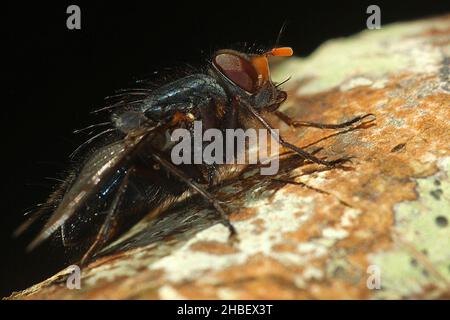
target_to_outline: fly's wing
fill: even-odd
[[[107,188],[106,184],[110,182],[112,177],[117,174],[117,171],[128,167],[135,157],[134,155],[141,150],[144,143],[153,132],[149,130],[148,132],[134,138],[122,140],[102,148],[85,164],[78,177],[71,187],[62,199],[59,205],[36,238],[30,243],[27,249],[31,250],[40,244],[50,236],[81,208],[83,204],[91,198]]]

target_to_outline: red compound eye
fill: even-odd
[[[258,82],[258,75],[254,67],[251,62],[235,54],[226,52],[228,53],[220,53],[216,55],[213,62],[220,72],[224,75],[230,80],[241,88],[245,90],[250,93],[254,93],[256,91]]]

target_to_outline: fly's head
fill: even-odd
[[[262,54],[248,54],[228,49],[218,51],[213,55],[211,72],[220,79],[229,93],[252,104],[256,109],[269,111],[276,110],[281,103],[285,101],[287,96],[286,92],[278,89],[271,79],[268,58],[271,56],[290,56],[294,53],[290,47],[279,47],[271,50]]]

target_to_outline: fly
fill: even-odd
[[[228,129],[246,129],[254,127],[256,123],[275,137],[280,145],[296,153],[305,160],[328,167],[334,167],[350,161],[350,157],[328,160],[320,158],[284,140],[265,119],[265,115],[271,113],[293,127],[313,127],[327,129],[345,128],[374,115],[366,114],[341,124],[326,124],[296,121],[277,110],[287,98],[287,93],[271,80],[268,61],[271,56],[292,56],[292,48],[278,47],[270,50],[254,53],[246,53],[229,49],[221,50],[214,53],[204,72],[194,73],[164,85],[156,89],[144,88],[124,90],[115,96],[116,103],[101,109],[111,112],[110,118],[112,127],[97,134],[83,145],[89,145],[95,140],[114,132],[114,138],[107,140],[88,156],[79,170],[70,176],[39,211],[18,229],[17,234],[21,233],[43,212],[52,211],[50,218],[27,249],[31,250],[59,231],[64,246],[85,246],[80,265],[85,265],[103,248],[128,230],[150,212],[169,202],[174,202],[188,191],[199,194],[215,211],[228,229],[232,238],[236,238],[236,231],[221,203],[214,194],[210,193],[210,188],[222,182],[224,178],[220,174],[221,165],[204,163],[175,165],[169,156],[174,143],[170,141],[170,134],[177,128],[186,128],[192,132],[194,119],[202,121],[203,130],[214,128],[223,132]],[[103,127],[105,122],[88,128]]]

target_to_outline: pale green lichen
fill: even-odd
[[[257,254],[263,254],[286,264],[292,264],[301,265],[310,259],[294,253],[286,252],[280,252],[273,250],[273,245],[285,243],[284,234],[297,230],[302,223],[309,219],[313,211],[313,200],[309,197],[294,197],[280,190],[270,203],[266,197],[259,200],[251,200],[246,204],[246,208],[253,208],[257,210],[256,216],[245,221],[233,223],[238,232],[240,240],[235,246],[236,252],[222,256],[191,250],[191,246],[200,241],[214,241],[228,243],[228,229],[221,225],[215,225],[198,233],[170,255],[162,258],[149,266],[149,270],[163,270],[166,278],[170,281],[175,282],[195,279],[211,270],[219,271],[233,265],[245,264],[249,259]],[[260,219],[265,229],[265,232],[257,232],[257,226],[251,222]],[[298,211],[302,213],[300,217],[295,216]]]
[[[308,80],[296,93],[300,94],[311,94],[332,89],[341,85],[344,91],[360,85],[375,85],[378,89],[381,83],[379,80],[386,76],[404,71],[436,74],[439,67],[444,57],[444,52],[443,48],[434,47],[426,37],[411,37],[430,29],[443,30],[449,27],[449,20],[445,23],[433,20],[410,23],[403,23],[393,24],[380,30],[366,30],[351,38],[341,38],[328,41],[321,45],[307,60],[299,59],[290,59],[278,67],[272,75],[273,79],[279,81],[283,80],[288,76],[292,77],[290,84],[303,79]]]
[[[450,186],[450,158],[443,158],[438,161],[439,172],[434,175],[426,178],[416,179],[417,186],[416,191],[418,198],[413,201],[401,202],[394,207],[395,217],[395,247],[390,251],[374,254],[369,257],[370,263],[380,267],[381,273],[382,290],[375,291],[375,297],[394,299],[416,295],[420,296],[427,286],[435,288],[435,295],[450,288]]]

